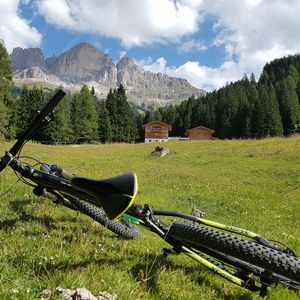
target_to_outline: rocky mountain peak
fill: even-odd
[[[46,64],[51,73],[53,73],[64,80],[75,82],[84,82],[95,81],[105,85],[115,85],[116,79],[116,73],[115,66],[111,58],[88,43],[80,43],[62,54],[58,57],[52,57],[46,60]]]
[[[61,56],[67,56],[73,59],[81,60],[87,56],[92,60],[98,59],[104,57],[105,57],[109,59],[111,58],[107,55],[101,52],[96,48],[90,44],[88,43],[81,43],[77,44],[70,49],[63,53]]]
[[[134,84],[134,79],[132,78],[136,78],[140,76],[140,72],[138,67],[131,58],[127,57],[122,57],[118,63],[117,66],[117,83],[118,87],[121,84],[125,86],[133,86]]]
[[[118,70],[123,69],[127,67],[131,67],[136,66],[134,62],[130,57],[125,56],[121,58],[117,65]]]
[[[44,58],[42,51],[38,48],[31,48],[25,49],[18,47],[19,48],[14,48],[11,54],[10,53],[10,58],[12,63],[12,67],[13,71],[22,70],[32,67],[37,66],[43,68],[45,67],[45,63]]]

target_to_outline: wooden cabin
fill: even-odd
[[[160,121],[154,121],[143,125],[143,127],[145,131],[145,143],[154,142],[167,142],[169,137],[169,133],[172,129],[171,125],[165,123]]]
[[[200,126],[187,130],[186,134],[190,139],[191,140],[216,140],[216,138],[212,136],[215,132],[215,131],[209,128],[207,128],[203,126]]]

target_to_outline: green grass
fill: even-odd
[[[46,146],[35,144],[27,144],[22,154],[36,157],[40,160],[59,164],[68,170],[78,175],[98,178],[105,178],[131,171],[137,173],[139,184],[138,203],[146,203],[158,209],[169,209],[190,212],[194,206],[206,212],[206,218],[249,229],[272,239],[281,241],[289,245],[300,255],[300,212],[299,208],[300,194],[299,190],[300,178],[300,137],[283,139],[270,139],[255,141],[172,142],[165,145],[171,149],[172,155],[165,157],[154,157],[150,155],[156,144],[143,144],[131,145],[127,144],[68,146]],[[233,285],[182,255],[169,257],[166,261],[162,257],[162,248],[167,245],[152,234],[145,231],[142,238],[130,241],[121,240],[85,216],[58,206],[46,199],[34,197],[29,186],[19,183],[12,191],[0,199],[0,299],[38,299],[39,292],[45,289],[51,289],[55,299],[63,299],[55,293],[55,287],[73,288],[86,287],[95,294],[104,290],[117,294],[120,299],[259,299],[258,295]],[[277,287],[270,290],[270,299],[298,299],[299,295],[282,287]],[[0,175],[0,194],[16,181],[13,171],[8,169]],[[9,148],[11,144],[1,143],[0,148],[1,152]],[[229,289],[228,296],[223,293],[224,287]]]

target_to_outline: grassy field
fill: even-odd
[[[167,144],[172,154],[161,158],[150,155],[156,144],[144,144],[130,145],[126,144],[67,146],[46,146],[28,143],[22,153],[40,160],[59,164],[76,175],[104,178],[131,171],[137,173],[139,184],[138,203],[147,203],[158,209],[169,209],[190,212],[194,206],[206,212],[206,218],[249,229],[272,239],[281,241],[289,245],[300,255],[300,137],[283,139],[269,139],[257,141],[172,142]],[[52,289],[53,299],[64,299],[55,293],[56,287],[71,288],[85,287],[95,294],[102,290],[117,294],[120,299],[260,299],[257,294],[249,292],[226,281],[182,255],[169,257],[165,262],[161,256],[164,243],[151,233],[143,232],[143,237],[137,240],[123,241],[85,216],[56,205],[46,199],[34,197],[29,186],[18,183],[14,189],[0,199],[0,299],[38,299],[41,290]],[[270,299],[299,299],[299,295],[282,287],[270,289]],[[12,171],[8,169],[0,175],[0,194],[17,181]],[[1,153],[12,145],[1,143],[0,148]]]

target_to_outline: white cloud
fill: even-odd
[[[153,72],[158,73],[158,72],[166,74],[170,76],[183,78],[188,80],[193,86],[207,90],[212,90],[225,85],[227,82],[241,79],[240,72],[240,67],[238,64],[231,61],[224,62],[219,68],[212,68],[205,66],[199,64],[199,62],[193,61],[189,61],[178,67],[168,66],[165,57],[161,57],[154,62],[143,65],[143,69]]]
[[[75,1],[71,0],[37,0],[39,13],[45,17],[46,21],[59,27],[71,29],[81,32],[90,32],[120,39],[125,47],[139,46],[159,42],[175,41],[184,35],[196,32],[200,18],[198,11],[191,6],[188,1],[154,0],[145,0],[141,1],[131,0],[79,0]]]
[[[283,0],[266,1],[260,0],[237,1],[233,0],[219,1],[212,1],[206,0],[203,4],[201,8],[207,15],[213,15],[217,20],[215,28],[220,30],[215,40],[216,44],[225,46],[227,54],[227,59],[234,64],[233,73],[229,72],[229,80],[235,77],[237,70],[240,74],[240,78],[246,73],[254,72],[258,78],[265,63],[282,56],[296,53],[300,51],[300,36],[296,34],[299,26],[300,1],[296,0],[287,1]],[[222,65],[219,70],[222,72]]]
[[[247,4],[251,6],[255,6],[259,4],[262,0],[247,0]]]
[[[189,61],[179,67],[167,66],[166,58],[164,61],[164,69],[167,74],[175,76],[180,76],[189,80],[194,86],[211,90],[222,86],[227,82],[234,81],[242,78],[245,73],[249,75],[253,72],[258,80],[265,63],[283,56],[300,52],[300,35],[296,33],[299,31],[300,1],[296,0],[284,1],[286,0],[276,0],[272,1],[262,0],[249,0],[245,1],[227,0],[223,1],[199,0],[182,0],[185,4],[198,10],[198,15],[214,17],[216,21],[213,28],[217,34],[212,44],[219,47],[223,46],[226,52],[223,63],[218,68],[212,68],[202,65],[196,61]],[[185,45],[183,43],[178,49],[188,49],[193,47],[193,42],[192,40]],[[155,62],[146,66],[147,70],[156,70],[159,63]]]
[[[161,57],[154,62],[142,66],[144,70],[150,71],[156,73],[168,73],[170,69],[170,68],[167,67],[167,62],[165,58],[163,57]]]
[[[61,0],[50,0],[52,1],[44,0],[39,0],[38,3],[39,13],[44,16],[47,22],[53,24],[60,26],[58,27],[67,28],[73,28],[76,26],[76,22],[77,21],[72,18],[76,18],[76,14],[75,16],[73,12],[73,7],[67,2],[69,1]]]
[[[4,40],[8,52],[11,52],[14,47],[18,47],[39,46],[41,41],[42,36],[41,35],[36,28],[30,26],[29,22],[20,16],[18,8],[20,1],[18,0],[0,0],[0,10],[1,14],[0,23],[0,38]],[[22,4],[26,2],[23,0]],[[30,3],[27,0],[26,3]]]

